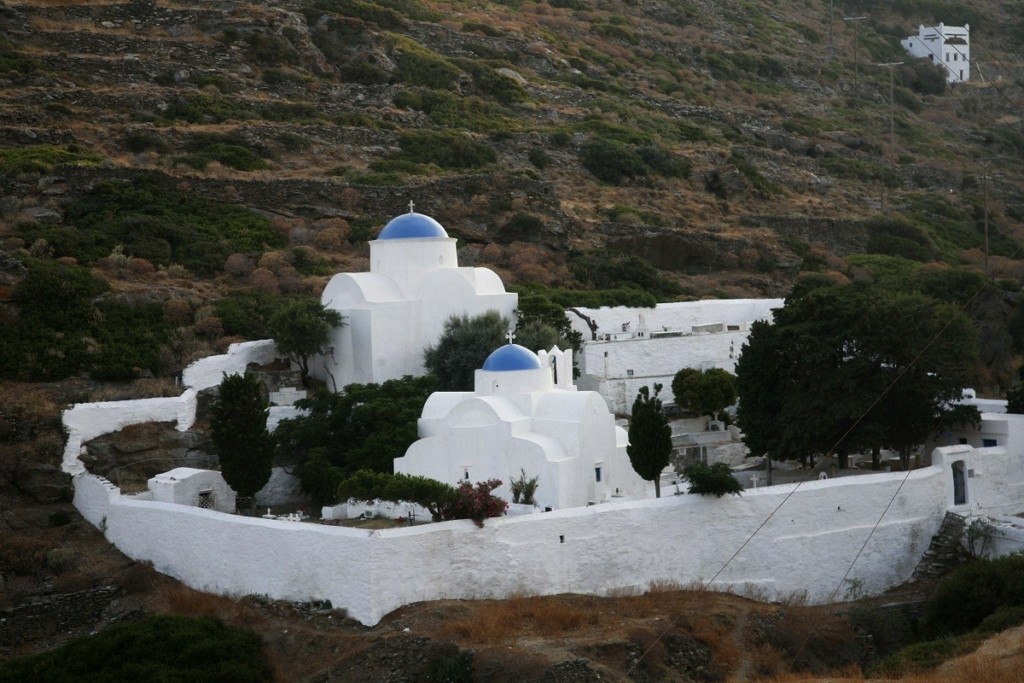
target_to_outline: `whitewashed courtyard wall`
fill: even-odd
[[[76,404],[63,412],[62,422],[68,434],[63,456],[62,468],[65,473],[76,475],[85,472],[85,467],[79,458],[85,442],[103,435],[118,431],[129,425],[151,422],[175,422],[177,431],[186,431],[194,424],[197,410],[197,392],[193,389],[187,389],[178,397],[157,398],[96,403]]]
[[[1020,507],[1023,482],[1019,460],[995,449],[968,452],[953,448],[951,453],[937,452],[934,466],[907,473],[883,473],[756,489],[737,497],[674,496],[653,500],[631,501],[488,521],[482,530],[465,521],[372,531],[243,517],[122,496],[106,481],[92,475],[76,476],[76,507],[119,548],[133,559],[153,561],[155,568],[196,588],[225,594],[261,594],[288,600],[328,599],[364,624],[374,624],[390,611],[411,602],[448,598],[502,598],[511,594],[600,593],[627,587],[645,588],[651,581],[712,581],[714,589],[754,589],[769,599],[804,593],[814,603],[859,592],[876,593],[908,579],[940,524],[952,496],[951,461],[970,457],[992,483],[974,487],[980,479],[971,480],[970,508]],[[767,522],[717,579],[716,574],[767,518]],[[842,578],[856,558],[846,583]]]
[[[721,368],[733,373],[742,346],[748,337],[750,323],[757,320],[771,320],[773,309],[783,306],[783,299],[736,299],[659,304],[654,308],[605,307],[577,309],[598,324],[597,340],[593,340],[589,327],[576,314],[567,314],[574,328],[583,335],[584,343],[578,362],[581,375],[577,382],[580,389],[600,392],[612,411],[618,414],[628,414],[640,387],[663,383],[661,399],[666,402],[672,401],[671,380],[684,366],[702,369]]]

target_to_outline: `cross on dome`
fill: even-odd
[[[512,329],[509,329],[506,335],[505,334],[507,340],[510,345],[516,337]]]
[[[414,203],[411,199],[409,202],[409,213],[414,213]]]

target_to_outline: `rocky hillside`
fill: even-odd
[[[19,0],[0,6],[0,244],[10,256],[22,249],[92,265],[111,255],[146,260],[160,273],[176,264],[211,283],[227,274],[243,285],[254,269],[224,263],[235,252],[258,265],[268,252],[303,246],[336,267],[363,255],[363,242],[411,200],[462,239],[464,261],[481,260],[515,282],[586,286],[567,254],[604,249],[645,258],[679,284],[681,297],[783,294],[801,269],[856,275],[859,255],[868,252],[982,266],[985,165],[994,275],[1020,279],[1018,238],[1024,236],[1021,106],[1020,7],[987,0],[954,7],[937,0],[891,2],[851,0],[829,22],[829,2],[785,0],[746,3],[583,1],[462,3],[427,0],[290,0],[272,3],[90,0],[72,4],[43,0]],[[119,214],[90,188],[108,179],[128,179],[163,192],[243,207],[271,220],[277,238],[218,245],[201,265],[177,252],[173,237],[135,223],[118,232],[89,219],[98,213]],[[975,81],[949,90],[936,83],[937,68],[906,58],[898,41],[932,20],[971,25]],[[187,279],[181,285],[199,306],[222,292]],[[896,61],[891,112],[889,71],[875,64]],[[842,19],[843,12],[867,17],[855,27]],[[282,281],[281,267],[260,268]],[[138,263],[134,279],[151,273]]]

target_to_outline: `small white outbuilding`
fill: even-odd
[[[236,510],[236,494],[225,481],[221,473],[217,471],[181,467],[157,475],[148,480],[148,487],[154,501],[197,507],[231,513]]]
[[[504,483],[494,493],[511,501],[510,479],[525,476],[539,478],[535,499],[541,508],[569,508],[604,502],[618,496],[646,496],[646,482],[633,470],[626,452],[627,434],[616,422],[605,401],[598,392],[578,391],[572,382],[572,352],[555,349],[535,353],[517,344],[508,344],[494,351],[476,372],[474,392],[436,392],[427,400],[418,424],[420,438],[394,464],[395,472],[424,476],[455,485],[464,480],[475,482],[496,478]]]

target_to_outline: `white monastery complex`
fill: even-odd
[[[535,501],[546,509],[578,507],[609,501],[614,497],[644,495],[644,482],[633,469],[626,452],[627,433],[616,424],[603,398],[594,391],[578,391],[572,383],[572,351],[534,352],[511,343],[494,351],[476,372],[474,392],[436,392],[428,399],[419,422],[420,439],[411,445],[405,456],[395,460],[394,471],[423,476],[450,483],[462,480],[479,481],[495,478],[505,482],[494,493],[510,501],[509,480],[523,473],[540,478]]]
[[[142,422],[172,422],[183,432],[195,424],[199,390],[217,385],[223,376],[279,358],[272,340],[233,344],[227,354],[199,360],[182,373],[186,391],[176,397],[74,405],[62,415],[68,435],[62,468],[73,477],[76,509],[123,553],[197,589],[229,595],[257,594],[284,600],[326,600],[363,624],[373,625],[393,610],[416,601],[573,592],[596,594],[645,589],[653,582],[706,583],[710,589],[758,592],[767,599],[804,598],[813,603],[879,593],[910,578],[947,513],[991,519],[996,531],[987,552],[1001,555],[1024,547],[1024,483],[1024,416],[998,413],[999,406],[984,404],[980,429],[941,434],[924,467],[906,472],[882,472],[748,489],[740,496],[667,495],[656,500],[628,464],[625,435],[608,408],[624,413],[640,385],[666,384],[681,367],[732,369],[753,320],[769,319],[782,300],[742,300],[663,304],[653,309],[577,309],[591,321],[575,320],[585,337],[579,390],[572,382],[572,352],[556,349],[536,352],[510,343],[494,351],[476,375],[473,392],[434,393],[419,418],[419,438],[395,464],[395,470],[451,482],[538,476],[537,507],[524,514],[486,520],[482,530],[468,519],[374,530],[303,522],[299,517],[229,515],[233,494],[218,473],[181,468],[151,478],[147,490],[127,495],[109,481],[88,472],[80,458],[87,440]],[[422,372],[422,348],[436,342],[448,315],[496,310],[510,317],[517,302],[491,270],[457,266],[455,243],[435,220],[412,211],[391,221],[371,246],[371,273],[338,274],[324,290],[322,302],[346,316],[319,368],[319,376],[337,389],[351,382],[374,382]],[[295,412],[291,405],[272,407],[268,425]],[[275,505],[273,489],[262,504]]]
[[[900,42],[903,47],[912,57],[925,58],[946,69],[946,83],[960,83],[970,80],[970,27],[968,23],[963,26],[948,26],[940,23],[936,26],[920,25],[918,35],[908,37]]]
[[[408,375],[424,375],[423,350],[438,341],[446,320],[453,314],[477,315],[493,309],[511,320],[518,301],[517,294],[506,292],[500,278],[487,268],[457,266],[456,238],[450,238],[440,224],[428,216],[414,212],[410,211],[391,220],[370,244],[370,272],[337,274],[328,284],[321,297],[321,304],[344,315],[344,325],[334,330],[328,352],[312,367],[314,375],[337,390],[350,383],[378,383]]]

